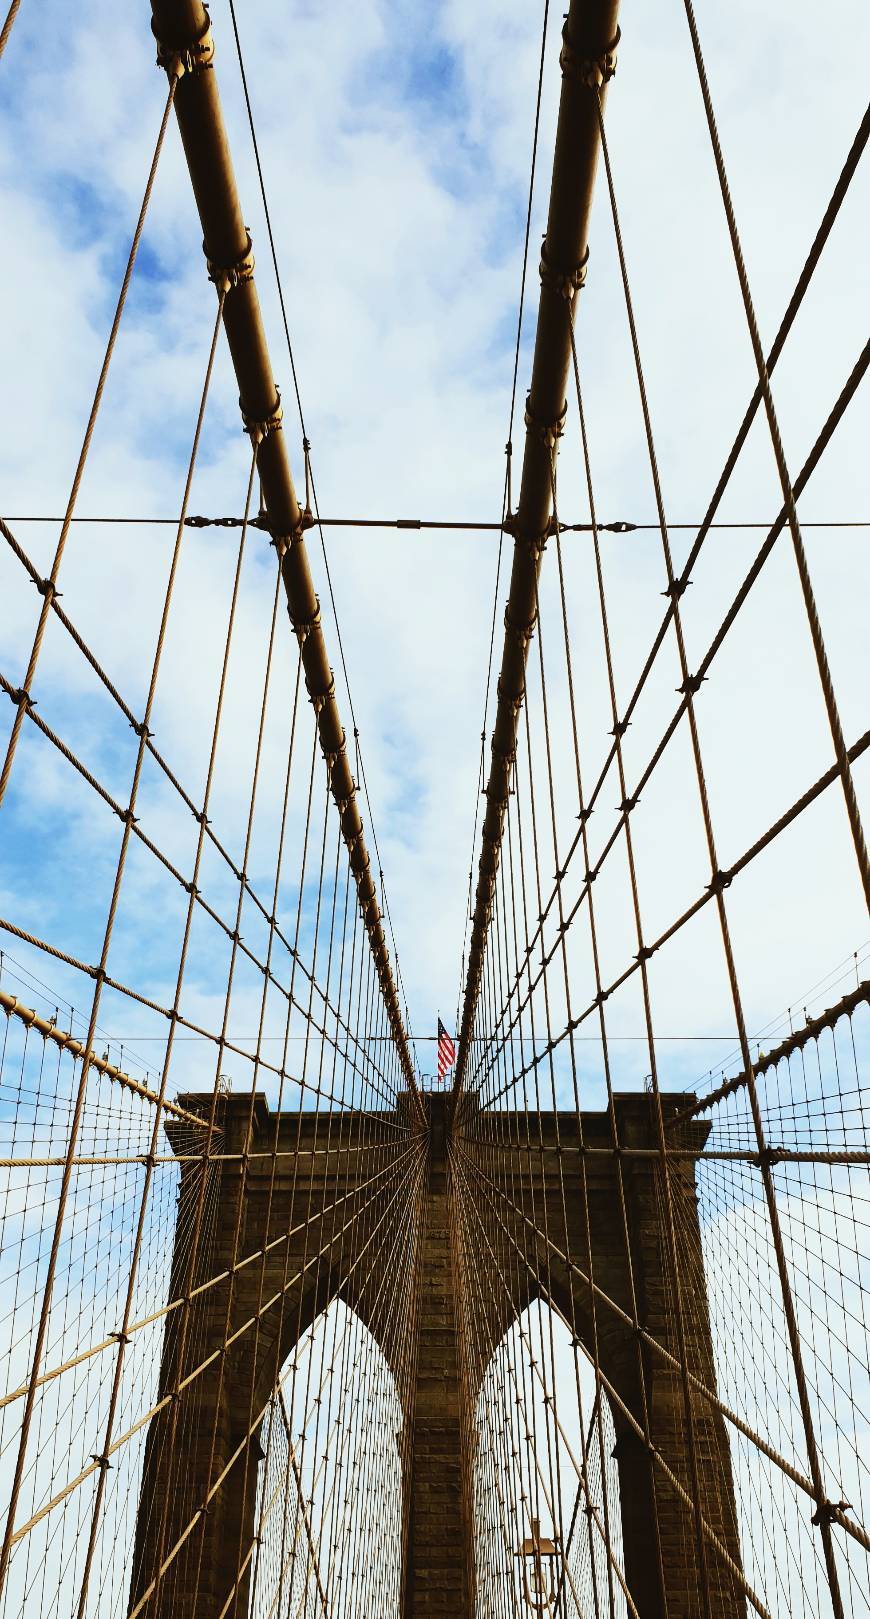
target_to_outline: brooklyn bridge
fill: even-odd
[[[729,1619],[870,1614],[868,1240],[867,760],[867,168],[866,19],[697,5],[571,0],[564,20],[539,7],[310,7],[152,0],[152,10],[13,2],[0,31],[3,251],[0,713],[0,1619],[514,1619]],[[309,371],[329,378],[304,415]]]

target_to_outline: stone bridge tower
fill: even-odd
[[[163,1353],[160,1392],[168,1394],[190,1366],[214,1352],[214,1366],[198,1378],[193,1420],[185,1423],[183,1458],[168,1454],[172,1399],[153,1420],[148,1437],[131,1588],[131,1608],[145,1595],[159,1558],[177,1539],[207,1493],[209,1478],[223,1481],[190,1539],[202,1536],[202,1556],[177,1558],[163,1576],[159,1609],[181,1619],[217,1619],[238,1578],[238,1615],[248,1614],[247,1571],[238,1576],[238,1549],[252,1540],[260,1447],[256,1435],[245,1444],[251,1412],[264,1409],[295,1343],[337,1293],[363,1319],[390,1360],[393,1342],[372,1302],[378,1298],[378,1250],[372,1242],[364,1277],[360,1268],[342,1284],[322,1214],[344,1196],[351,1207],[361,1156],[371,1172],[372,1155],[355,1152],[364,1122],[371,1151],[384,1159],[414,1139],[407,1115],[281,1113],[277,1120],[258,1095],[245,1186],[240,1259],[273,1245],[265,1261],[236,1266],[229,1337],[275,1294],[282,1297],[261,1314],[259,1332],[243,1331],[221,1356],[227,1329],[226,1294],[214,1288],[192,1303],[184,1349],[170,1315]],[[625,1578],[640,1619],[692,1619],[699,1612],[693,1515],[666,1469],[690,1492],[683,1389],[677,1363],[672,1290],[663,1242],[661,1185],[648,1095],[616,1097],[622,1157],[633,1275],[629,1276],[608,1116],[583,1114],[584,1186],[575,1114],[488,1114],[487,1130],[496,1122],[501,1146],[467,1128],[458,1146],[471,1161],[485,1154],[488,1175],[523,1174],[552,1235],[566,1230],[571,1255],[591,1254],[599,1356],[614,1418],[622,1519]],[[474,1619],[473,1541],[461,1467],[462,1404],[457,1296],[463,1267],[451,1234],[451,1179],[447,1097],[426,1096],[430,1127],[417,1240],[418,1298],[416,1366],[413,1387],[399,1388],[413,1440],[404,1477],[404,1603],[401,1619]],[[727,1563],[741,1566],[730,1458],[725,1422],[708,1398],[692,1392],[693,1425],[704,1518],[724,1557],[709,1538],[706,1553],[714,1619],[742,1619],[746,1605]],[[696,1123],[682,1130],[683,1154],[672,1162],[671,1193],[679,1230],[687,1358],[697,1382],[716,1390],[695,1188],[695,1165],[709,1127]],[[584,1347],[592,1347],[592,1297],[582,1278],[559,1261],[556,1241],[547,1253],[530,1254],[516,1297],[493,1309],[485,1352],[491,1356],[516,1317],[543,1291],[539,1278],[546,1276],[550,1299]],[[213,1276],[230,1263],[242,1180],[240,1166],[251,1098],[224,1098],[220,1103],[225,1159],[211,1167],[206,1272]],[[279,1223],[304,1172],[303,1214],[288,1243]],[[183,1165],[179,1207],[190,1201],[201,1167]],[[626,1412],[647,1431],[666,1468],[652,1467],[647,1448]],[[279,1155],[268,1229],[266,1216],[276,1125]],[[177,1297],[185,1260],[177,1235],[172,1297]],[[211,1099],[187,1095],[184,1106],[202,1113]],[[632,1280],[642,1334],[630,1326]],[[383,1211],[375,1198],[367,1216],[372,1231]],[[308,1257],[325,1246],[325,1256],[312,1266]],[[643,1331],[668,1353],[652,1352]]]

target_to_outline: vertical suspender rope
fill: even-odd
[[[341,720],[305,543],[305,532],[312,518],[298,504],[283,433],[280,397],[275,386],[254,277],[251,239],[244,225],[213,63],[214,51],[208,15],[200,0],[152,0],[152,27],[158,42],[158,60],[169,65],[194,53],[207,54],[207,70],[181,76],[175,98],[176,114],[204,235],[204,246],[213,279],[227,282],[224,323],[240,394],[240,406],[247,429],[258,433],[257,466],[270,527],[280,558],[290,617],[301,643],[306,686],[316,712],[322,751],[331,764],[331,785],[390,1022],[419,1126],[425,1130],[425,1120],[381,916]]]
[[[562,83],[547,228],[541,259],[541,287],[531,386],[526,407],[526,434],[518,508],[506,524],[515,541],[492,745],[492,760],[486,790],[487,800],[453,1091],[453,1112],[466,1080],[475,1010],[480,990],[484,948],[494,897],[506,806],[515,755],[519,712],[524,699],[529,630],[534,618],[538,573],[550,528],[552,461],[564,421],[570,346],[565,319],[565,287],[573,294],[585,278],[589,218],[598,152],[598,97],[615,70],[618,0],[572,0],[563,32]]]

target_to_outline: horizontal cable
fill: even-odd
[[[311,972],[254,889],[246,872],[238,866],[217,836],[207,815],[196,804],[154,744],[152,733],[145,732],[145,748],[196,820],[213,846],[292,959],[301,969],[304,977],[315,986],[319,995],[332,1010],[328,997],[312,977]],[[51,608],[134,731],[141,736],[142,726],[60,603],[56,593],[49,591]],[[46,584],[28,555],[4,521],[0,518],[0,531],[41,593],[46,593]],[[193,898],[232,939],[232,934],[223,920],[203,899],[198,889]],[[186,890],[186,882],[167,861],[162,861]],[[248,954],[254,965],[261,965],[246,948],[243,941],[239,941],[244,953]],[[121,815],[120,808],[107,798],[115,814]],[[65,751],[65,756],[75,765],[75,756]],[[148,844],[152,851],[162,860],[159,850]],[[45,734],[55,741],[54,735],[44,728]],[[345,1031],[350,1033],[349,1026],[340,1019]]]
[[[424,519],[412,517],[387,518],[365,517],[318,517],[320,527],[346,527],[417,531],[427,530],[502,533],[502,522],[458,519]],[[99,525],[178,526],[178,517],[99,516],[72,518],[73,523]],[[659,532],[659,522],[623,520],[600,522],[594,526],[596,531],[620,534],[636,532]],[[243,518],[232,516],[205,516],[194,514],[184,518],[185,526],[197,529],[211,528],[234,529],[243,527]],[[870,519],[816,519],[801,524],[802,529],[861,529],[870,527]],[[771,525],[768,520],[715,521],[705,525],[706,529],[729,531],[738,530],[765,530]],[[591,522],[553,524],[553,533],[581,533],[594,532]],[[55,523],[61,521],[60,517],[20,515],[6,516],[5,523]],[[698,521],[668,522],[668,530],[697,531],[702,522]],[[260,516],[248,519],[248,526],[269,532],[269,522]]]
[[[862,351],[833,406],[794,484],[795,497],[801,495],[870,365],[870,341]],[[693,685],[705,676],[788,519],[784,505],[748,572],[694,676]],[[583,846],[583,821],[563,858],[559,876],[529,937],[522,964],[517,970],[511,995],[542,931],[544,922],[555,902],[560,886],[578,848]],[[625,732],[670,624],[674,603],[671,598],[643,669],[616,729]],[[765,834],[744,858],[744,865],[793,820],[825,787],[840,778],[836,765]],[[631,806],[645,786],[688,707],[688,697],[685,692],[626,804]],[[580,896],[568,919],[573,917],[608,854],[615,845],[630,811],[623,807],[592,872],[586,874]],[[589,819],[619,752],[619,735],[614,736],[595,785],[583,808],[584,821]],[[688,582],[689,563],[674,590],[682,590]],[[854,746],[862,751],[870,738],[869,732]],[[853,748],[848,755],[851,763],[858,756]]]
[[[467,1153],[460,1149],[463,1158],[481,1182],[508,1206],[549,1250],[617,1317],[651,1349],[675,1370],[682,1370],[682,1363],[647,1329],[641,1326],[592,1278],[545,1232],[541,1230],[507,1193],[487,1176]],[[738,1416],[699,1378],[687,1367],[685,1371],[693,1389],[739,1431],[795,1484],[815,1501],[817,1497],[813,1484]],[[870,1534],[833,1503],[822,1503],[841,1527],[866,1550],[870,1552]],[[643,1432],[634,1415],[607,1381],[599,1364],[595,1370],[646,1445]],[[532,1271],[518,1243],[496,1212],[495,1217],[519,1256],[543,1290],[545,1285],[542,1277]],[[550,1306],[558,1310],[556,1303],[548,1293]],[[650,1447],[653,1457],[659,1454]]]
[[[356,1182],[353,1189],[320,1208],[315,1215],[282,1233],[256,1250],[190,1289],[189,1299],[195,1299],[213,1290],[257,1260],[273,1253],[303,1231],[307,1225],[321,1219],[387,1175],[397,1167],[395,1163],[362,1181]],[[107,1338],[91,1346],[39,1376],[33,1385],[37,1388],[55,1379],[74,1367],[112,1347],[117,1347],[117,1334],[112,1334]],[[171,1315],[187,1303],[187,1296],[169,1300],[156,1310],[130,1324],[125,1332],[128,1337]],[[29,1384],[24,1384],[0,1397],[0,1410],[26,1396]],[[352,1225],[358,1215],[354,1215],[328,1243],[327,1248]],[[379,1193],[373,1193],[358,1213],[364,1212]],[[296,1275],[287,1286],[293,1285],[304,1274],[304,1270]],[[416,1149],[410,1146],[402,1156],[400,1162]],[[325,1248],[314,1255],[309,1265],[323,1255]]]
[[[860,1005],[870,1003],[870,981],[864,980],[829,1009],[808,1018],[804,1027],[792,1033],[768,1053],[761,1053],[752,1066],[752,1072],[757,1078],[797,1051],[801,1050],[824,1031],[829,1030],[844,1016],[850,1016]],[[749,1077],[745,1072],[741,1072],[666,1121],[668,1128],[687,1121],[729,1096],[747,1084]]]
[[[7,1015],[16,1017],[28,1028],[32,1028],[63,1050],[69,1051],[75,1059],[87,1057],[89,1066],[118,1084],[154,1104],[160,1100],[158,1093],[130,1076],[75,1038],[18,1001],[16,997],[0,989],[0,1007]],[[162,1109],[174,1117],[195,1125],[199,1129],[204,1128],[204,1120],[168,1099],[162,1098]]]
[[[161,1566],[159,1573],[161,1577],[181,1548],[185,1541],[207,1509],[210,1502],[214,1497],[247,1445],[251,1435],[256,1430],[264,1415],[269,1402],[267,1401],[251,1422],[238,1445],[223,1469],[209,1489],[202,1505],[196,1512],[169,1553]],[[360,1260],[374,1239],[377,1232],[389,1213],[388,1209],[368,1239],[356,1260],[339,1282],[339,1288],[346,1284]],[[127,1619],[137,1619],[137,1615],[141,1612],[153,1591],[156,1582],[156,1578],[147,1589],[143,1592],[136,1605],[130,1611]],[[417,1169],[418,1181],[421,1174],[425,1156],[418,1144],[418,1165]],[[153,1415],[168,1403],[168,1396],[149,1415]],[[190,1380],[186,1378],[183,1383],[178,1385],[178,1393]],[[224,1346],[225,1350],[234,1339],[230,1339]],[[115,1446],[121,1443],[119,1438]],[[410,1173],[405,1179],[410,1180]],[[202,1368],[197,1368],[197,1374]],[[239,1335],[235,1333],[234,1338]]]
[[[205,1029],[186,1018],[178,1011],[154,1001],[140,992],[104,973],[102,979],[104,985],[140,1005],[192,1031],[194,1035],[242,1058],[264,1071],[288,1080],[302,1089],[317,1093],[318,1086],[305,1078],[292,1075],[285,1068],[276,1066],[260,1054],[249,1051],[214,1032]],[[9,919],[0,917],[0,928],[26,943],[94,979],[98,976],[98,968],[85,962],[19,927]],[[292,1003],[336,1053],[354,1072],[362,1077],[363,1083],[391,1105],[396,1094],[383,1091],[345,1049],[339,1046],[334,1036],[328,1034],[325,1026],[318,1023],[294,997]],[[340,1102],[340,1098],[321,1088],[320,1093],[325,1100]],[[289,999],[288,991],[278,984],[280,991]],[[364,1051],[361,1055],[364,1062],[369,1061]]]
[[[839,769],[835,764],[727,870],[729,880],[738,875],[773,842],[788,825],[825,790],[838,779]],[[571,1021],[561,1034],[547,1041],[530,1062],[515,1071],[511,1089],[526,1075],[531,1072],[567,1038],[573,1037],[575,1030],[638,971],[642,963],[640,957],[635,957],[625,969]],[[644,960],[660,949],[706,906],[715,896],[717,888],[708,885],[700,896],[693,902],[645,949]],[[550,951],[542,957],[541,966],[533,980],[530,973],[528,992],[518,1003],[514,1017],[496,1045],[481,1084],[485,1081],[499,1052],[509,1043],[511,1028],[531,999],[533,991],[544,975],[560,943],[558,936]],[[870,746],[869,731],[848,751],[852,763],[864,754]],[[499,1024],[520,982],[522,968],[519,968],[498,1020]],[[565,921],[564,930],[568,928],[588,891],[588,882]],[[496,1029],[487,1038],[487,1046],[492,1047]],[[526,960],[530,959],[534,936],[526,952]],[[507,1091],[496,1092],[493,1100]],[[552,895],[547,910],[554,903]]]

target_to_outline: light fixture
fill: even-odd
[[[534,1613],[552,1613],[556,1590],[555,1567],[558,1549],[553,1540],[540,1536],[540,1521],[534,1517],[531,1521],[531,1535],[525,1538],[517,1555],[523,1562],[523,1589],[526,1606]]]

